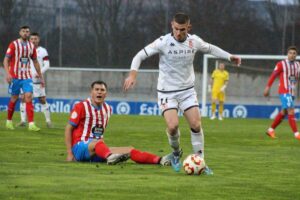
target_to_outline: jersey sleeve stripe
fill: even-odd
[[[147,56],[148,57],[149,56],[146,50],[144,49],[146,48],[143,49],[145,53]]]
[[[73,126],[74,127],[76,127],[79,126],[75,123],[71,121],[69,121],[69,124]]]

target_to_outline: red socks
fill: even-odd
[[[103,141],[99,141],[95,146],[95,152],[98,157],[104,158],[106,159],[110,154],[111,156],[111,152],[109,148]]]
[[[294,133],[298,132],[296,123],[295,116],[293,115],[288,115],[288,118],[289,124],[293,132]]]
[[[14,113],[16,102],[9,101],[8,107],[7,118],[8,120],[12,120],[12,117]]]
[[[33,122],[34,114],[34,108],[32,102],[26,102],[26,110],[28,122]]]
[[[277,116],[275,118],[271,126],[271,128],[275,129],[282,121],[284,119],[285,115],[283,115],[280,111]]]
[[[294,114],[292,115],[288,115],[288,118],[289,124],[291,128],[294,133],[298,132],[295,118]],[[284,115],[280,112],[275,118],[271,126],[271,128],[275,129],[281,122],[284,119],[285,115]]]
[[[160,157],[156,155],[146,152],[143,152],[136,149],[132,149],[130,153],[131,159],[132,160],[136,162],[136,163],[145,164],[158,164],[160,160]]]

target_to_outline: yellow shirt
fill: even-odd
[[[212,91],[217,91],[219,92],[222,87],[222,86],[226,83],[224,82],[229,80],[229,73],[225,70],[222,71],[218,69],[215,69],[212,74],[213,84]]]

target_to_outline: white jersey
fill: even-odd
[[[41,73],[43,74],[48,70],[50,66],[48,53],[46,49],[40,46],[36,49],[37,53],[37,59],[41,69]],[[31,59],[31,67],[32,77],[33,83],[40,83],[40,79],[38,78],[36,78],[37,73],[32,61]]]
[[[136,55],[132,62],[131,66],[131,70],[138,70],[142,60],[155,54],[159,54],[159,74],[158,81],[157,90],[161,92],[167,92],[180,91],[188,89],[194,87],[194,83],[195,77],[193,63],[196,51],[200,51],[204,53],[209,53],[223,59],[230,59],[231,54],[230,54],[215,46],[204,41],[196,35],[191,35],[189,34],[184,42],[178,42],[170,33],[157,39],[152,43],[147,46]]]

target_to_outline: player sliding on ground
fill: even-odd
[[[296,139],[300,140],[300,135],[298,131],[295,118],[294,105],[294,101],[297,82],[299,81],[300,69],[300,63],[296,61],[298,50],[295,46],[292,46],[287,49],[287,59],[281,61],[277,63],[273,72],[270,77],[266,87],[264,91],[264,96],[269,96],[269,92],[272,85],[276,77],[280,76],[278,90],[282,106],[281,110],[275,118],[273,122],[266,132],[267,135],[272,138],[276,138],[275,132],[275,128],[282,122],[286,115],[288,115],[289,124],[293,132]]]
[[[111,107],[104,101],[107,95],[107,86],[105,82],[101,81],[96,81],[91,84],[90,94],[90,98],[87,99],[76,104],[71,112],[70,118],[65,130],[65,142],[67,149],[67,161],[72,161],[105,162],[108,164],[116,164],[125,161],[130,158],[137,163],[146,164],[153,164],[170,165],[172,154],[161,157],[147,152],[143,152],[132,147],[119,147],[109,148],[105,143],[103,138],[105,130],[108,124],[112,111]]]
[[[194,86],[195,75],[194,74],[193,63],[196,52],[200,51],[204,53],[208,53],[220,58],[228,60],[240,65],[241,61],[239,57],[232,55],[218,47],[204,41],[199,37],[195,35],[187,34],[191,27],[189,16],[182,13],[178,13],[174,17],[171,23],[172,31],[173,32],[160,37],[137,53],[132,62],[130,72],[124,83],[123,88],[125,92],[136,84],[137,73],[142,61],[151,56],[159,53],[159,73],[157,89],[158,93],[158,102],[167,126],[166,132],[170,146],[173,148],[172,166],[175,171],[179,171],[181,167],[180,159],[182,155],[182,151],[179,144],[180,137],[178,113],[179,108],[183,113],[190,127],[191,141],[194,153],[199,154],[203,159],[204,155],[204,135],[200,120],[199,104],[197,99],[197,95]],[[211,175],[212,172],[207,166],[206,173]]]

